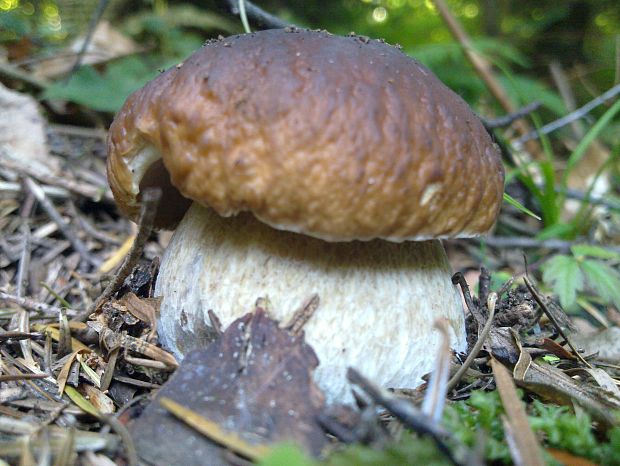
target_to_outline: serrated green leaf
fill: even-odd
[[[602,259],[620,260],[620,254],[600,246],[584,244],[576,245],[571,247],[572,253],[576,256],[594,257]]]
[[[603,262],[595,260],[585,260],[581,263],[581,267],[586,277],[587,282],[590,287],[599,294],[601,298],[613,304],[620,309],[620,272]]]
[[[554,292],[558,297],[562,306],[567,309],[575,304],[577,292],[583,290],[584,280],[579,261],[574,257],[562,255],[557,255],[545,263],[543,267],[543,279],[546,283],[550,284]]]

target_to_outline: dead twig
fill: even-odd
[[[591,364],[585,360],[574,346],[571,341],[562,328],[553,314],[549,310],[547,306],[538,292],[527,276],[523,276],[524,282],[530,293],[544,313],[551,322],[570,348],[577,359],[589,368],[592,368]]]
[[[491,292],[487,300],[488,315],[487,320],[483,328],[479,333],[477,342],[474,346],[464,362],[447,384],[447,393],[454,389],[462,377],[469,368],[482,348],[482,347],[488,336],[491,330],[494,316],[497,298],[497,293]]]
[[[315,293],[304,302],[300,308],[296,310],[291,318],[284,328],[288,330],[295,335],[299,335],[305,325],[314,314],[320,303],[319,295]]]
[[[342,425],[330,417],[322,413],[317,416],[317,421],[321,426],[328,434],[332,435],[336,438],[342,443],[349,444],[361,441],[356,434],[350,429]]]
[[[67,204],[72,217],[76,219],[79,223],[81,227],[89,236],[94,238],[105,243],[116,245],[120,245],[122,242],[120,239],[107,234],[91,224],[78,210],[75,204],[72,199],[68,199]]]
[[[486,58],[477,52],[470,37],[452,13],[445,0],[432,0],[447,27],[453,36],[462,46],[464,54],[493,96],[505,111],[509,114],[513,114],[518,111],[509,98],[505,90],[499,81],[495,76],[491,65]],[[515,120],[515,129],[521,134],[526,134],[530,132],[529,124],[522,120]],[[539,152],[537,145],[531,145],[530,150],[535,153]]]
[[[45,314],[56,315],[60,314],[61,308],[36,301],[30,298],[16,296],[0,290],[0,300],[6,301],[31,311],[37,312]],[[67,313],[74,313],[74,310],[67,309]]]
[[[480,271],[478,287],[479,289],[479,302],[483,303],[487,302],[491,287],[491,276],[489,272],[485,267],[481,267]]]
[[[25,293],[25,289],[28,282],[27,277],[31,259],[31,235],[28,217],[24,218],[24,221],[21,226],[23,237],[22,251],[18,266],[17,282],[16,287],[16,292],[18,296],[23,297]],[[17,330],[25,334],[30,331],[30,324],[29,313],[23,309],[19,309],[17,313]],[[25,360],[30,364],[34,365],[34,359],[32,353],[32,347],[30,339],[22,339],[19,344]],[[26,210],[29,217],[32,209],[32,205]]]
[[[610,100],[620,94],[620,84],[617,84],[602,94],[576,110],[559,119],[545,125],[540,129],[529,132],[512,142],[513,147],[518,148],[522,147],[525,142],[538,138],[542,135],[548,134],[569,124],[585,116],[595,108]]]
[[[450,369],[451,350],[450,345],[449,325],[446,319],[440,319],[433,325],[441,332],[441,344],[437,354],[435,368],[432,373],[428,384],[428,388],[422,406],[422,412],[431,418],[434,422],[439,423],[442,417],[447,394],[447,385]]]
[[[28,219],[25,219],[21,226],[22,236],[22,249],[18,266],[16,282],[16,294],[21,297],[23,297],[25,293],[25,288],[27,285],[27,272],[29,268],[31,256],[31,234]]]
[[[24,164],[6,155],[4,150],[0,150],[0,165],[4,168],[11,170],[22,176],[32,177],[42,183],[69,191],[97,202],[104,200],[113,202],[114,199],[109,186],[93,186],[89,184],[83,183],[67,177],[62,177],[49,173],[43,172],[33,164]]]
[[[143,381],[144,380],[135,379],[118,375],[114,375],[113,378],[115,380],[129,385],[133,385],[138,387],[150,389],[157,389],[161,388],[161,385],[155,383]]]
[[[21,184],[17,182],[0,181],[0,193],[12,194],[16,196],[21,194],[23,192],[23,188]],[[44,185],[42,188],[46,195],[52,198],[66,198],[69,196],[69,192],[65,189],[53,186],[48,186]]]
[[[557,187],[555,190],[557,193],[562,194],[566,196],[566,198],[573,199],[586,202],[592,205],[601,205],[609,209],[620,213],[620,203],[618,200],[596,196],[590,193],[585,193],[581,191],[574,189]]]
[[[521,119],[537,110],[541,106],[541,102],[535,101],[517,110],[512,113],[497,118],[491,119],[482,119],[483,123],[487,129],[492,129],[510,126],[514,121]]]
[[[50,218],[56,223],[63,234],[71,243],[73,247],[85,261],[97,268],[100,264],[99,259],[93,257],[86,246],[77,236],[71,227],[63,219],[61,215],[47,197],[41,187],[30,178],[25,176],[24,183],[25,189],[34,196]]]
[[[66,80],[67,82],[76,71],[81,67],[82,61],[91,42],[95,31],[110,0],[100,0],[89,24],[86,36],[78,53],[75,62],[67,76]]]
[[[41,333],[33,333],[29,332],[25,333],[20,331],[7,331],[0,334],[0,342],[11,341],[16,341],[26,339],[44,340],[46,336]]]
[[[574,93],[572,91],[569,79],[559,61],[554,60],[549,64],[550,73],[568,112],[572,112],[577,109],[577,105]],[[573,136],[577,139],[582,139],[585,133],[583,122],[577,120],[570,123]]]
[[[49,377],[49,374],[36,374],[18,374],[4,375],[0,375],[0,382],[16,381],[21,380],[41,379]]]
[[[465,279],[463,274],[460,272],[456,272],[452,277],[452,283],[455,285],[459,285],[468,310],[478,323],[481,326],[484,318],[478,307],[473,301],[469,287]]]
[[[392,396],[385,390],[370,381],[353,368],[349,368],[347,372],[347,378],[351,383],[360,387],[370,398],[376,405],[384,407],[388,412],[401,421],[404,425],[421,434],[428,435],[433,439],[439,449],[453,465],[461,464],[455,459],[442,437],[449,435],[441,427],[429,417],[420,411],[411,403],[403,399]]]
[[[122,285],[131,272],[137,264],[142,254],[145,245],[152,231],[155,217],[161,195],[161,189],[155,188],[149,188],[142,193],[140,217],[138,222],[139,226],[135,240],[129,253],[116,275],[96,301],[87,309],[72,319],[74,321],[79,321],[83,322],[117,291]]]
[[[48,127],[53,133],[79,137],[84,138],[99,139],[105,141],[107,137],[106,131],[102,129],[77,126],[72,125],[54,124],[49,124]]]

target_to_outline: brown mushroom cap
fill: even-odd
[[[209,42],[184,62],[157,77],[129,98],[110,127],[108,169],[109,182],[121,209],[134,218],[139,207],[139,188],[168,181],[161,164],[162,160],[172,184],[186,198],[211,207],[224,217],[246,210],[273,227],[336,241],[379,238],[394,240],[471,236],[487,232],[492,227],[503,197],[503,170],[497,147],[466,103],[437,79],[430,71],[395,48],[379,41],[304,30],[270,30]],[[158,219],[161,227],[178,220],[188,205],[184,202],[181,212]]]

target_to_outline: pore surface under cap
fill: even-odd
[[[110,128],[108,168],[110,183],[121,208],[134,217],[138,207],[138,186],[148,166],[161,156],[174,186],[185,196],[226,216],[248,210],[261,220],[276,227],[330,240],[385,238],[395,240],[477,235],[491,229],[502,199],[503,171],[497,150],[481,123],[463,100],[438,81],[430,71],[395,48],[381,42],[353,37],[340,37],[321,32],[273,30],[231,37],[207,44],[179,66],[171,68],[130,97]]]

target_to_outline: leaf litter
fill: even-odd
[[[469,399],[482,390],[499,392],[505,415],[502,419],[513,463],[532,456],[533,437],[546,454],[576,458],[579,452],[547,448],[551,439],[523,424],[523,415],[531,411],[531,401],[563,405],[592,419],[591,428],[601,439],[619,425],[617,326],[608,328],[594,337],[574,333],[561,307],[520,278],[498,292],[492,307],[488,301],[490,277],[482,272],[479,297],[471,296],[464,280],[459,281],[466,295],[469,355],[454,355],[443,348],[429,383],[413,390],[398,386],[387,391],[352,369],[348,375],[358,403],[354,407],[326,406],[311,377],[318,362],[311,348],[303,342],[303,324],[320,304],[319,295],[301,307],[298,322],[277,324],[260,307],[235,322],[208,347],[187,357],[181,365],[157,344],[156,324],[159,301],[151,294],[165,237],[151,230],[145,217],[138,229],[117,214],[104,176],[105,152],[102,135],[79,128],[49,126],[46,130],[49,149],[45,158],[54,168],[46,169],[7,155],[14,148],[2,146],[0,161],[0,457],[26,465],[49,458],[59,463],[106,464],[104,459],[136,465],[139,460],[161,463],[166,454],[183,465],[209,458],[224,464],[263,459],[277,449],[278,442],[293,441],[311,456],[321,458],[351,442],[388,449],[403,436],[403,427],[428,439],[440,457],[455,464],[475,464],[477,445],[466,445],[442,425],[442,413],[459,400]],[[599,263],[592,272],[591,259],[616,260],[595,250],[575,250],[569,264],[574,283],[581,284],[575,260],[588,278],[602,270]],[[571,290],[558,290],[562,301],[572,300]]]

